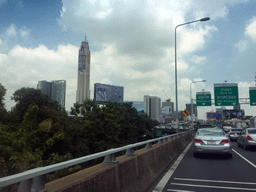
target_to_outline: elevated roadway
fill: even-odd
[[[172,166],[165,170],[165,172],[155,185],[150,188],[149,191],[157,192],[160,191],[167,192],[168,191],[181,192],[235,192],[256,191],[256,149],[253,148],[246,150],[240,147],[238,147],[236,142],[231,142],[232,149],[233,153],[233,158],[229,159],[224,156],[218,155],[202,155],[196,158],[193,155],[193,145],[189,146]]]

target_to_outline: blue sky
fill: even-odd
[[[239,98],[249,98],[249,87],[255,86],[256,58],[255,54],[256,46],[256,0],[216,0],[212,1],[198,0],[158,0],[145,0],[141,1],[129,0],[47,0],[43,1],[25,0],[0,0],[0,81],[8,91],[5,100],[7,109],[11,108],[14,104],[10,97],[14,91],[22,87],[36,87],[37,82],[41,80],[67,80],[66,110],[70,110],[75,100],[77,81],[78,50],[86,32],[91,52],[91,76],[90,80],[91,98],[93,97],[93,89],[94,83],[101,83],[124,86],[124,99],[128,101],[143,101],[143,95],[159,96],[163,102],[166,98],[163,89],[173,102],[175,99],[174,62],[174,29],[176,25],[206,17],[211,17],[209,21],[195,23],[177,28],[178,78],[179,110],[185,110],[185,104],[190,102],[190,82],[205,79],[207,82],[193,84],[193,99],[197,91],[210,91],[213,97],[213,83],[221,83],[226,80],[230,83],[239,83]],[[256,109],[247,105],[240,105],[247,115],[256,115]],[[198,109],[200,118],[204,117],[204,112],[215,111],[215,106]]]

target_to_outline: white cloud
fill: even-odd
[[[10,25],[10,26],[6,31],[7,36],[12,37],[13,37],[17,35],[17,27],[13,24]]]
[[[201,57],[197,55],[193,55],[190,60],[191,61],[196,64],[198,64],[202,63],[202,62],[207,60],[207,58],[205,57]]]
[[[210,16],[212,18],[210,19],[216,20],[220,18],[225,18],[227,16],[228,12],[228,10],[226,6],[225,5],[222,9],[218,10]]]
[[[28,29],[24,26],[20,29],[20,33],[22,37],[27,37],[30,33],[30,29]]]
[[[80,1],[76,3],[69,0],[63,0],[63,6],[59,22],[64,29],[70,29],[84,33],[85,30],[93,44],[100,48],[114,44],[116,47],[120,55],[127,55],[131,57],[154,57],[157,59],[163,57],[166,49],[174,45],[173,37],[175,25],[184,22],[184,16],[189,5],[188,1],[177,1],[173,2],[167,1],[160,2],[150,1],[110,1],[108,5],[103,6],[98,2]],[[179,45],[188,45],[182,48],[187,52],[194,51],[203,46],[205,36],[212,33],[217,30],[214,26],[200,27],[207,25],[207,22],[203,24],[196,24],[195,27],[200,30],[189,30],[185,27],[179,34],[184,42]],[[188,35],[182,35],[190,33]]]
[[[243,39],[241,40],[237,43],[234,45],[236,49],[237,49],[241,52],[245,50],[248,44],[247,40]]]
[[[205,43],[205,39],[210,38],[212,33],[218,31],[218,29],[214,26],[206,26],[205,29],[199,27],[199,30],[198,28],[194,28],[184,29],[181,31],[179,36],[181,36],[180,38],[182,39],[178,49],[179,49],[179,53],[182,52],[183,54],[187,53],[191,53],[199,49],[203,49]]]
[[[0,66],[4,66],[3,63],[8,57],[6,54],[1,54],[0,52]]]
[[[250,21],[249,26],[248,24],[245,30],[245,35],[251,36],[250,37],[254,40],[256,40],[256,18],[254,15],[253,17]]]
[[[254,42],[256,39],[256,17],[254,16],[248,21],[248,25],[245,28],[244,37],[239,42],[234,45],[235,48],[239,50],[238,51],[242,52],[243,51],[248,47],[251,42],[251,38]]]
[[[14,91],[22,87],[32,87],[36,88],[38,81],[45,80],[49,81],[56,80],[67,80],[67,98],[66,102],[69,110],[71,105],[75,100],[75,96],[77,81],[77,53],[79,48],[75,46],[71,45],[59,45],[57,50],[51,50],[46,47],[47,46],[41,45],[35,49],[22,47],[17,45],[6,55],[2,54],[0,56],[0,80],[3,84],[7,90],[12,90]],[[6,97],[6,104],[9,109],[14,103],[7,98]]]
[[[227,5],[231,6],[236,5],[241,3],[245,3],[249,0],[216,0],[209,2],[210,1],[200,0],[190,0],[190,6],[187,6],[187,10],[186,11],[190,13],[192,15],[199,18],[206,17],[206,16],[210,17],[215,20],[218,19],[222,19],[226,17],[228,13]],[[183,0],[185,1],[187,0]]]

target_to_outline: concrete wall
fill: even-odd
[[[137,156],[121,156],[115,159],[119,162],[115,164],[108,164],[102,163],[98,165],[85,169],[73,174],[46,184],[46,188],[48,192],[71,192],[75,191],[84,192],[109,192],[107,191],[116,192],[139,192],[146,191],[165,169],[183,150],[190,142],[193,137],[191,132],[178,138],[176,138],[163,144],[157,144],[153,145],[153,148],[149,149],[144,148],[136,151]]]

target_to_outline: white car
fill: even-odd
[[[246,149],[251,146],[256,146],[256,128],[245,128],[247,129],[243,129],[243,131],[238,134],[238,136],[237,140],[238,146],[243,146],[244,149]]]
[[[199,153],[218,154],[223,154],[230,158],[232,158],[232,153],[231,148],[230,141],[226,134],[224,133],[222,129],[218,128],[202,128],[197,130],[194,140],[194,151],[193,153],[196,158]]]

